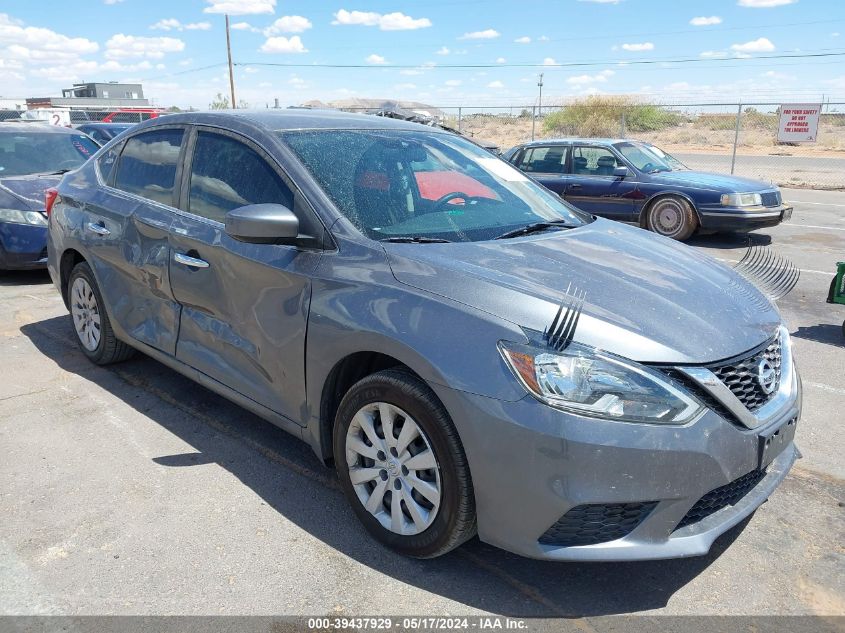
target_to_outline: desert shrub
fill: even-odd
[[[543,132],[549,134],[592,136],[613,136],[621,134],[623,117],[625,130],[632,132],[649,132],[661,130],[678,125],[684,120],[682,116],[657,105],[640,103],[629,97],[621,96],[592,96],[577,100],[561,109],[546,116],[543,123]]]

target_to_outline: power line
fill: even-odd
[[[609,60],[584,62],[546,63],[454,64],[439,64],[435,65],[415,64],[352,64],[330,63],[286,63],[264,62],[236,62],[235,66],[277,67],[288,68],[327,68],[370,69],[378,70],[389,69],[412,69],[421,70],[456,69],[546,68],[544,69],[587,67],[614,65],[626,66],[643,65],[692,63],[713,62],[712,58],[695,58],[641,60]],[[742,60],[743,63],[758,60],[840,57],[845,56],[845,52],[826,52],[818,53],[783,54],[747,57],[743,58],[732,58],[737,61]]]

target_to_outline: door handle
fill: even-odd
[[[581,189],[582,187],[582,185],[578,184],[571,184],[570,186],[569,184],[569,189]]]
[[[192,268],[199,268],[203,269],[209,267],[209,263],[204,260],[181,253],[174,253],[174,259],[176,262]]]
[[[86,228],[87,230],[100,236],[106,236],[110,235],[110,231],[101,223],[100,224],[94,223],[87,223]]]

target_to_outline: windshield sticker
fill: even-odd
[[[529,179],[520,171],[497,158],[478,158],[476,161],[493,174],[509,182],[525,182]]]

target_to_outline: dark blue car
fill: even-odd
[[[103,145],[124,131],[134,126],[134,123],[106,123],[95,122],[79,124],[75,126],[77,130],[86,134],[102,145]]]
[[[100,148],[87,136],[72,129],[35,122],[2,122],[0,126],[0,270],[46,268],[47,222],[45,195],[47,189],[58,184],[63,173],[78,168]]]
[[[691,171],[679,161],[653,145],[629,139],[563,139],[537,141],[515,147],[504,154],[504,158],[577,207],[592,214],[620,221],[635,223],[656,233],[679,240],[686,240],[698,230],[706,232],[728,231],[743,232],[775,225],[792,217],[792,207],[784,205],[779,188],[764,182],[728,175]]]

